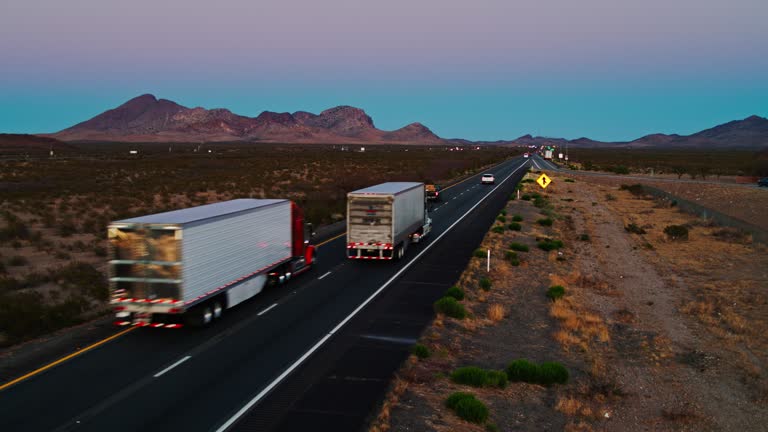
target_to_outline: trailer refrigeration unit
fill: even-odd
[[[390,182],[347,193],[347,255],[349,259],[363,259],[384,260],[399,259],[403,257],[410,243],[418,242],[431,231],[431,220],[427,215],[425,203],[425,188],[423,183],[407,182]]]
[[[258,294],[268,284],[285,282],[291,277],[308,270],[315,264],[313,247],[305,238],[305,228],[302,211],[291,201],[279,199],[238,199],[217,203],[112,222],[107,229],[110,248],[109,275],[113,306],[118,320],[115,324],[173,328],[185,325],[206,325],[220,317],[224,311]]]

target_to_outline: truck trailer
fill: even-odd
[[[238,199],[218,203],[115,221],[108,226],[109,254],[109,282],[112,294],[111,303],[116,313],[116,324],[173,328],[185,325],[204,326],[219,318],[225,311],[258,294],[269,284],[279,284],[312,268],[315,263],[315,247],[308,242],[302,211],[294,202],[282,199]]]
[[[404,256],[409,244],[418,242],[431,231],[431,220],[427,214],[424,183],[412,182],[388,182],[351,192],[347,196],[347,258],[352,259],[385,260],[399,259]]]

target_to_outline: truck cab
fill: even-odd
[[[441,201],[440,193],[442,189],[441,185],[432,184],[428,184],[425,186],[426,198],[429,201]]]

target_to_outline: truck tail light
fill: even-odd
[[[170,308],[168,311],[168,313],[175,314],[181,313],[181,309],[179,308]]]

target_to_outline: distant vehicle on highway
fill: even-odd
[[[424,183],[408,182],[388,182],[351,192],[347,196],[347,255],[348,259],[381,260],[401,259],[405,254],[410,243],[416,243],[431,232],[431,220],[427,214],[425,188]]]
[[[494,184],[495,182],[495,178],[493,174],[487,173],[482,175],[481,180],[481,184]]]
[[[443,188],[439,185],[431,184],[427,184],[425,187],[426,195],[426,199],[430,201],[439,201],[441,200],[440,196],[440,192]]]
[[[529,158],[529,153],[525,152],[527,153],[524,153],[524,158]]]
[[[112,222],[107,228],[111,256],[108,267],[113,306],[117,320],[114,324],[174,328],[185,325],[204,326],[219,318],[228,309],[258,294],[269,283],[280,283],[315,266],[315,247],[306,240],[313,233],[306,234],[303,213],[295,203],[284,199],[238,199]]]
[[[768,187],[768,177],[765,177],[758,180],[758,186],[763,187]]]

